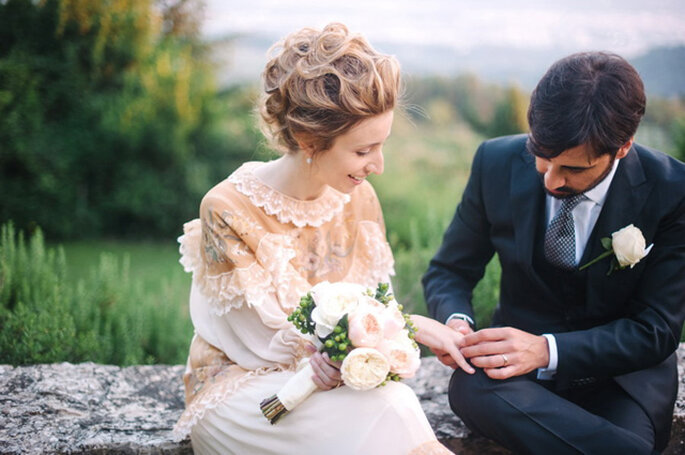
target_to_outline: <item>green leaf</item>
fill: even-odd
[[[608,237],[605,237],[601,239],[601,243],[603,247],[607,250],[612,250],[612,239]]]

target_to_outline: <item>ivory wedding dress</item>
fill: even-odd
[[[182,264],[193,276],[189,310],[195,329],[184,379],[186,387],[186,409],[174,429],[179,439],[190,433],[194,451],[199,454],[451,454],[438,443],[413,391],[403,383],[393,383],[365,392],[355,391],[345,386],[328,391],[318,391],[273,426],[260,412],[260,402],[278,391],[293,374],[298,361],[309,354],[305,349],[308,339],[297,331],[286,318],[313,285],[323,280],[355,282],[373,288],[380,282],[387,282],[393,273],[393,258],[387,242],[380,204],[371,185],[366,181],[348,195],[329,188],[316,200],[304,201],[291,198],[266,185],[253,172],[264,163],[252,162],[244,165],[208,193],[202,201],[199,218],[185,224],[183,236],[179,238]]]

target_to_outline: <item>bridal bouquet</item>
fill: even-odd
[[[388,291],[389,285],[381,282],[375,292],[353,283],[340,282],[336,283],[323,282],[314,286],[288,318],[302,333],[315,335],[321,342],[321,351],[326,352],[332,361],[342,361],[341,376],[344,384],[356,390],[368,390],[384,384],[389,380],[412,377],[420,365],[420,352],[414,340],[415,329],[408,316],[402,313],[402,308]],[[260,407],[265,417],[273,424],[307,398],[318,387],[312,380],[313,370],[306,359],[306,364],[283,387],[279,392],[261,402]]]

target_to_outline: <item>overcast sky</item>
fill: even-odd
[[[340,0],[335,2],[322,0],[207,0],[206,16],[204,32],[209,37],[239,33],[279,37],[305,26],[320,27],[331,21],[344,22],[353,32],[361,32],[372,42],[385,42],[446,45],[464,53],[481,46],[514,47],[521,49],[555,49],[565,51],[600,49],[610,50],[631,57],[651,47],[685,44],[685,0],[577,0],[571,1],[513,0]]]

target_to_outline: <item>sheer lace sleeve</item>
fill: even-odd
[[[277,365],[288,367],[301,358],[306,340],[287,320],[287,316],[310,285],[294,271],[288,262],[294,255],[285,238],[266,231],[251,208],[231,199],[232,193],[224,191],[220,196],[209,194],[201,204],[201,218],[187,223],[180,241],[182,257],[181,261],[186,270],[193,273],[193,286],[190,305],[192,319],[198,334],[209,343],[222,350],[232,361],[249,370]]]

